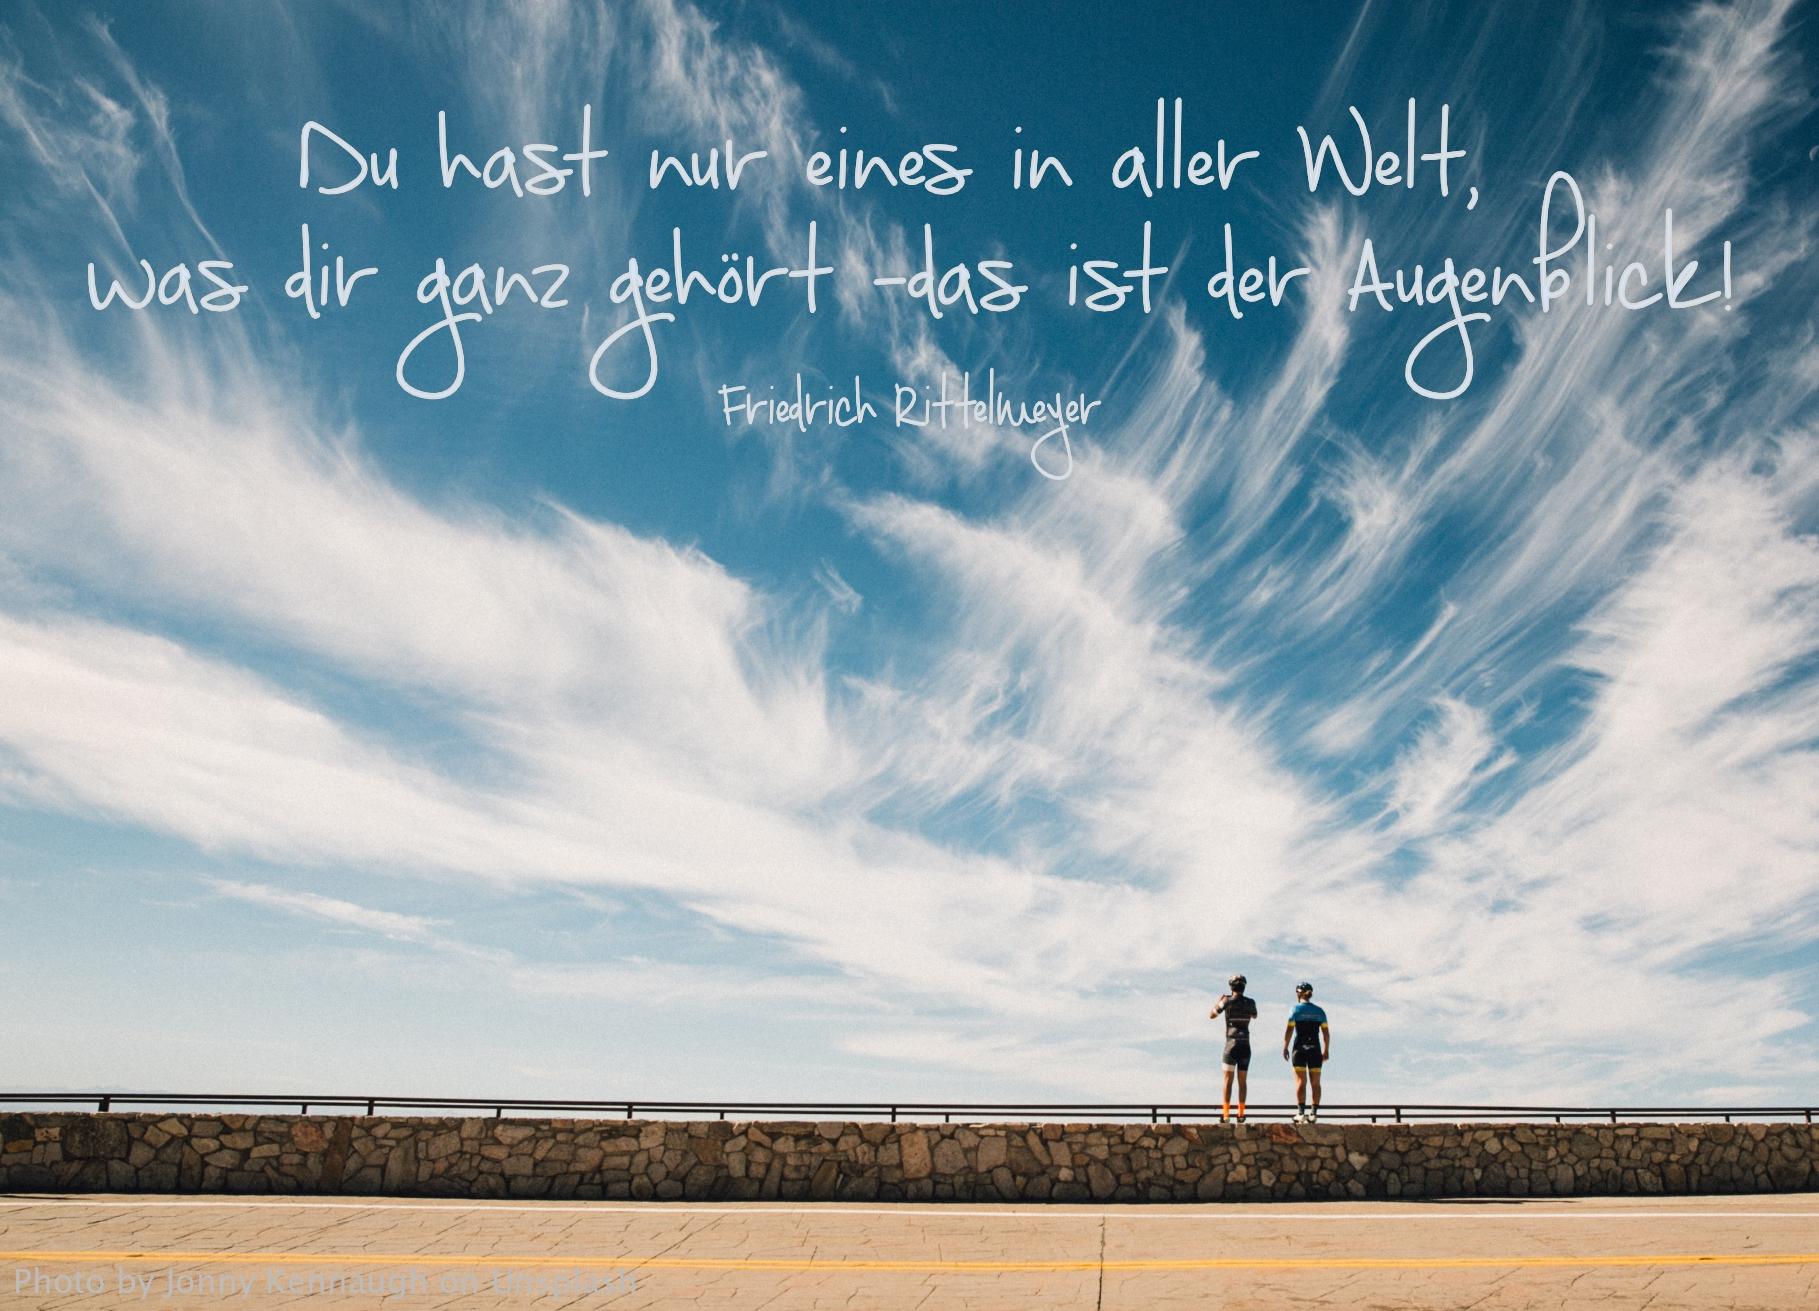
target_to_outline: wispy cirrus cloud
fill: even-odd
[[[1357,1085],[1481,1095],[1527,1055],[1536,1096],[1661,1088],[1658,1049],[1715,1072],[1811,1023],[1791,965],[1750,966],[1749,953],[1795,951],[1817,922],[1815,500],[1819,466],[1800,417],[1813,388],[1810,329],[1752,353],[1710,315],[1677,322],[1570,311],[1523,327],[1465,409],[1445,413],[1355,404],[1347,374],[1385,339],[1340,307],[1363,216],[1318,206],[1294,228],[1316,272],[1306,309],[1258,379],[1225,381],[1182,300],[1170,299],[1120,373],[1121,416],[1078,444],[1066,484],[1029,476],[1026,438],[994,430],[898,451],[910,489],[806,445],[789,458],[828,461],[777,513],[825,515],[852,535],[734,562],[556,495],[477,501],[389,468],[371,428],[306,383],[294,357],[147,318],[104,342],[31,284],[8,289],[0,361],[0,546],[15,573],[0,598],[0,786],[15,806],[161,835],[226,860],[257,857],[293,875],[214,880],[220,898],[386,941],[551,1001],[635,996],[697,1006],[735,989],[840,1020],[842,1060],[934,1066],[956,1081],[1054,1065],[1038,1083],[1098,1092],[1194,1088],[1199,975],[1237,956],[1281,974],[1315,972],[1377,1046]],[[791,152],[810,140],[805,95],[780,61],[691,6],[662,2],[627,11],[541,6],[485,15],[428,7],[400,30],[496,72],[470,109],[521,128],[647,57],[651,117]],[[1592,191],[1616,241],[1634,244],[1670,202],[1692,238],[1744,221],[1770,270],[1795,266],[1810,234],[1795,209],[1760,203],[1749,158],[1797,87],[1782,4],[1696,8],[1668,47],[1648,148],[1606,170]],[[16,63],[0,71],[0,112],[41,169],[70,154],[100,162],[55,181],[115,234],[153,156],[177,199],[163,221],[200,231],[164,93],[133,67],[129,43],[99,28],[104,84],[39,85]],[[310,880],[341,870],[479,886],[526,898],[567,886],[659,899],[726,952],[641,950],[586,964],[485,945],[453,915],[416,915],[314,890]],[[903,222],[878,207],[772,187],[742,216],[779,244],[810,214],[839,219],[854,268],[904,250]],[[861,294],[844,325],[915,378],[951,368],[950,343],[911,314]],[[1774,278],[1743,282],[1731,324],[1773,301]],[[588,212],[589,232],[637,217],[631,198]]]
[[[258,884],[226,880],[211,880],[209,885],[218,895],[260,906],[322,920],[333,924],[366,931],[400,941],[420,942],[434,940],[438,927],[438,920],[363,906],[356,903],[311,892],[291,891]]]

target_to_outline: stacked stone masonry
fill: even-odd
[[[28,1113],[0,1115],[0,1190],[329,1194],[491,1198],[737,1200],[1156,1202],[1757,1192],[1819,1190],[1819,1126],[1802,1124],[1422,1125],[910,1124],[831,1122],[690,1122],[246,1115]]]

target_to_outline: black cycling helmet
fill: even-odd
[[[1303,981],[1297,984],[1295,990],[1297,994],[1306,994],[1311,995],[1313,991],[1313,986],[1311,982]]]
[[[1228,986],[1233,993],[1243,994],[1247,985],[1247,978],[1241,974],[1237,974],[1228,979]]]

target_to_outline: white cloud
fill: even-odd
[[[1412,839],[1431,834],[1445,820],[1455,818],[1470,790],[1489,774],[1514,761],[1511,753],[1498,751],[1486,717],[1481,711],[1448,697],[1437,705],[1437,722],[1422,733],[1397,760],[1388,806],[1395,814],[1398,835]]]
[[[1694,7],[1675,36],[1647,140],[1621,168],[1607,166],[1587,187],[1609,262],[1637,257],[1659,242],[1663,211],[1672,207],[1683,250],[1724,226],[1726,236],[1747,230],[1763,276],[1739,283],[1732,311],[1664,318],[1588,309],[1576,301],[1521,321],[1516,359],[1493,383],[1473,389],[1482,398],[1471,420],[1444,434],[1420,428],[1398,462],[1355,462],[1334,481],[1348,529],[1328,549],[1298,555],[1291,612],[1341,624],[1399,582],[1398,570],[1413,552],[1455,552],[1447,588],[1449,623],[1414,658],[1353,691],[1349,704],[1323,714],[1322,746],[1339,751],[1357,750],[1371,729],[1398,732],[1422,713],[1436,689],[1454,690],[1469,674],[1489,677],[1504,695],[1520,695],[1521,668],[1511,650],[1596,600],[1649,542],[1661,506],[1694,462],[1699,426],[1725,424],[1727,435],[1753,441],[1748,422],[1790,398],[1731,400],[1729,422],[1714,412],[1727,373],[1743,366],[1723,350],[1754,296],[1773,283],[1774,271],[1809,245],[1809,223],[1768,206],[1750,209],[1750,149],[1798,100],[1785,43],[1788,5],[1747,2]],[[1785,386],[1809,398],[1811,386],[1785,375]],[[1541,177],[1560,161],[1543,157],[1534,164]]]
[[[62,798],[66,805],[176,834],[206,849],[240,851],[288,861],[372,860],[480,874],[521,865],[526,855],[511,855],[516,840],[534,836],[482,811],[481,798],[360,738],[335,721],[232,666],[202,658],[165,639],[91,621],[67,618],[32,620],[0,615],[0,670],[13,694],[0,702],[0,741],[19,765],[17,790]],[[591,854],[543,836],[530,847],[573,869],[584,868]]]
[[[269,908],[305,916],[407,942],[431,941],[435,938],[440,922],[429,918],[367,907],[345,900],[308,892],[286,890],[263,885],[227,880],[209,880],[209,886],[221,896]]]
[[[814,577],[824,590],[834,608],[845,614],[855,614],[863,604],[863,597],[840,573],[830,562],[824,560],[815,570]]]

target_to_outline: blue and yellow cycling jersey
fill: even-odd
[[[1308,1000],[1297,1003],[1288,1020],[1294,1027],[1294,1046],[1299,1049],[1318,1049],[1320,1045],[1320,1030],[1328,1025],[1327,1017],[1322,1008]]]

